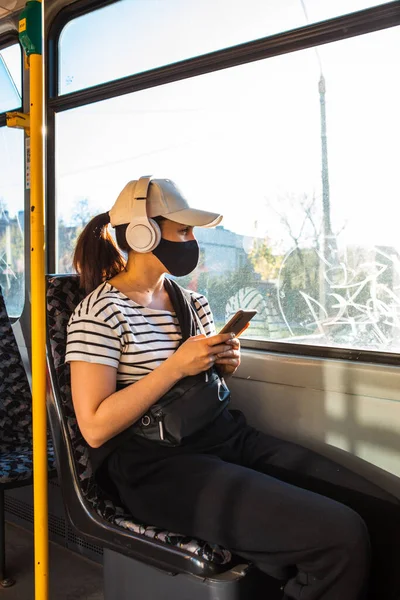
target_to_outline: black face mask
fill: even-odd
[[[178,276],[183,276],[192,272],[197,266],[199,258],[199,247],[197,241],[193,240],[184,242],[174,242],[161,238],[159,245],[153,250],[153,253],[167,269],[171,275]]]

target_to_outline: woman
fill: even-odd
[[[73,401],[80,429],[91,449],[93,461],[102,484],[117,491],[122,502],[137,520],[223,545],[268,573],[284,569],[287,575],[284,587],[285,598],[307,600],[358,600],[367,596],[386,600],[400,597],[389,561],[380,556],[380,544],[392,542],[399,502],[371,483],[326,458],[297,445],[274,438],[248,426],[241,412],[226,410],[178,446],[165,446],[136,435],[122,435],[181,379],[207,371],[214,364],[226,378],[233,374],[240,364],[240,342],[229,334],[215,334],[211,311],[205,296],[190,292],[204,331],[180,344],[181,332],[164,280],[166,273],[182,276],[195,269],[199,253],[193,226],[216,226],[222,216],[191,208],[171,180],[142,178],[128,183],[109,212],[94,218],[80,236],[73,261],[88,295],[73,313],[69,325],[66,361],[70,362]],[[371,537],[377,578],[368,583]],[[129,256],[126,263],[107,230],[109,221],[115,230],[118,247]],[[389,518],[388,506],[394,507]]]

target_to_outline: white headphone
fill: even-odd
[[[148,191],[151,179],[151,176],[144,176],[139,179],[135,186],[132,219],[128,225],[126,231],[126,240],[129,246],[137,252],[142,253],[150,252],[157,247],[161,239],[161,231],[159,226],[154,219],[148,218],[147,214],[146,205]]]

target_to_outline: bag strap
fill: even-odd
[[[166,278],[164,280],[164,286],[169,296],[181,328],[182,337],[181,344],[188,339],[188,338],[197,334],[197,327],[202,334],[206,335],[205,331],[197,312],[193,298],[189,291],[181,287],[173,280]],[[204,372],[205,381],[208,382],[210,373],[212,373],[213,367]]]
[[[168,294],[180,325],[182,336],[182,343],[192,336],[196,334],[196,325],[192,307],[185,294],[183,288],[173,280],[166,278],[164,280],[164,286]]]
[[[181,288],[181,290],[186,298],[189,304],[191,309],[197,325],[197,329],[199,330],[201,334],[206,335],[205,329],[198,314],[198,313],[193,297],[190,292],[190,291],[183,288]]]

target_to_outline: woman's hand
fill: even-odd
[[[239,339],[235,337],[227,341],[230,347],[229,350],[224,351],[217,354],[216,358],[215,363],[218,367],[219,372],[224,376],[229,376],[233,374],[239,366],[241,361],[240,346]]]
[[[194,375],[207,370],[217,363],[217,357],[226,355],[231,356],[232,345],[228,341],[233,341],[231,333],[225,333],[212,336],[198,335],[192,337],[185,341],[167,361],[174,369],[178,369],[181,378],[188,376]]]

